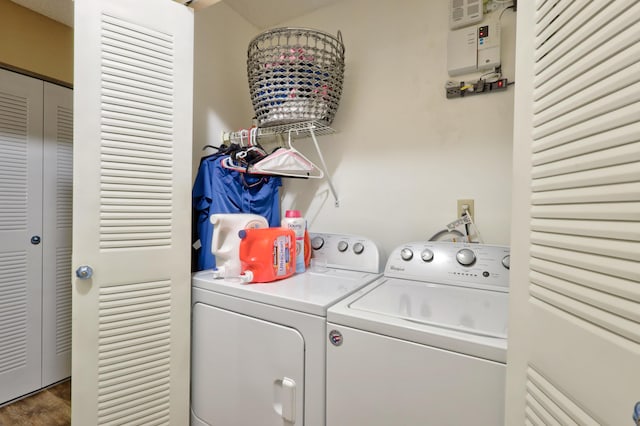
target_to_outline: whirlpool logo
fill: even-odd
[[[335,346],[339,346],[343,343],[343,338],[342,334],[338,331],[334,329],[330,331],[329,335],[329,339],[331,343]]]
[[[405,268],[392,265],[388,268],[393,271],[404,272],[405,270]]]

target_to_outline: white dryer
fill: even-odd
[[[437,242],[413,242],[396,248],[388,259],[384,276],[328,309],[327,384],[327,426],[366,426],[456,426],[465,425],[494,426],[503,424],[507,338],[507,320],[509,249],[502,246]]]
[[[373,241],[359,236],[330,234],[311,234],[314,260],[322,260],[324,264],[284,280],[261,284],[245,284],[222,279],[214,279],[212,271],[199,271],[192,276],[192,341],[191,424],[217,426],[290,425],[325,426],[325,388],[326,312],[328,307],[381,276],[383,262],[378,247]]]

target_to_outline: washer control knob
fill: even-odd
[[[421,257],[424,262],[430,262],[433,260],[434,256],[434,255],[433,251],[429,249],[422,250]]]
[[[353,249],[354,253],[359,255],[363,253],[364,249],[364,245],[361,243],[359,242],[354,244]]]
[[[502,260],[502,264],[506,269],[510,269],[510,255],[506,255]]]
[[[400,253],[402,259],[406,261],[408,261],[412,259],[413,257],[413,253],[411,249],[407,248],[403,248]]]
[[[314,250],[318,250],[322,248],[324,245],[324,239],[318,235],[311,240],[311,245]]]
[[[460,250],[459,250],[456,255],[456,260],[457,258],[458,263],[464,266],[470,266],[475,262],[476,258],[475,253],[470,249],[465,248]]]
[[[338,249],[340,252],[344,252],[348,249],[349,245],[346,241],[343,240],[338,243]]]

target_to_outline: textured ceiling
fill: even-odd
[[[306,14],[325,6],[335,3],[341,0],[273,0],[269,1],[263,0],[222,0],[228,5],[248,21],[260,29],[264,29],[272,27],[292,18]]]
[[[269,1],[263,0],[222,0],[248,21],[260,29],[265,29],[271,27],[295,17],[303,15],[330,4],[336,3],[341,0],[273,0]],[[69,26],[73,27],[73,0],[10,0],[15,3]]]

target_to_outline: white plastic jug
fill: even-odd
[[[237,233],[242,229],[265,228],[269,227],[267,219],[262,216],[254,214],[236,213],[228,213],[226,214],[215,214],[211,215],[210,220],[213,225],[213,231],[211,249],[213,255],[215,256],[216,266],[219,270],[223,267],[231,267],[239,269],[240,262],[239,253],[240,238]]]

